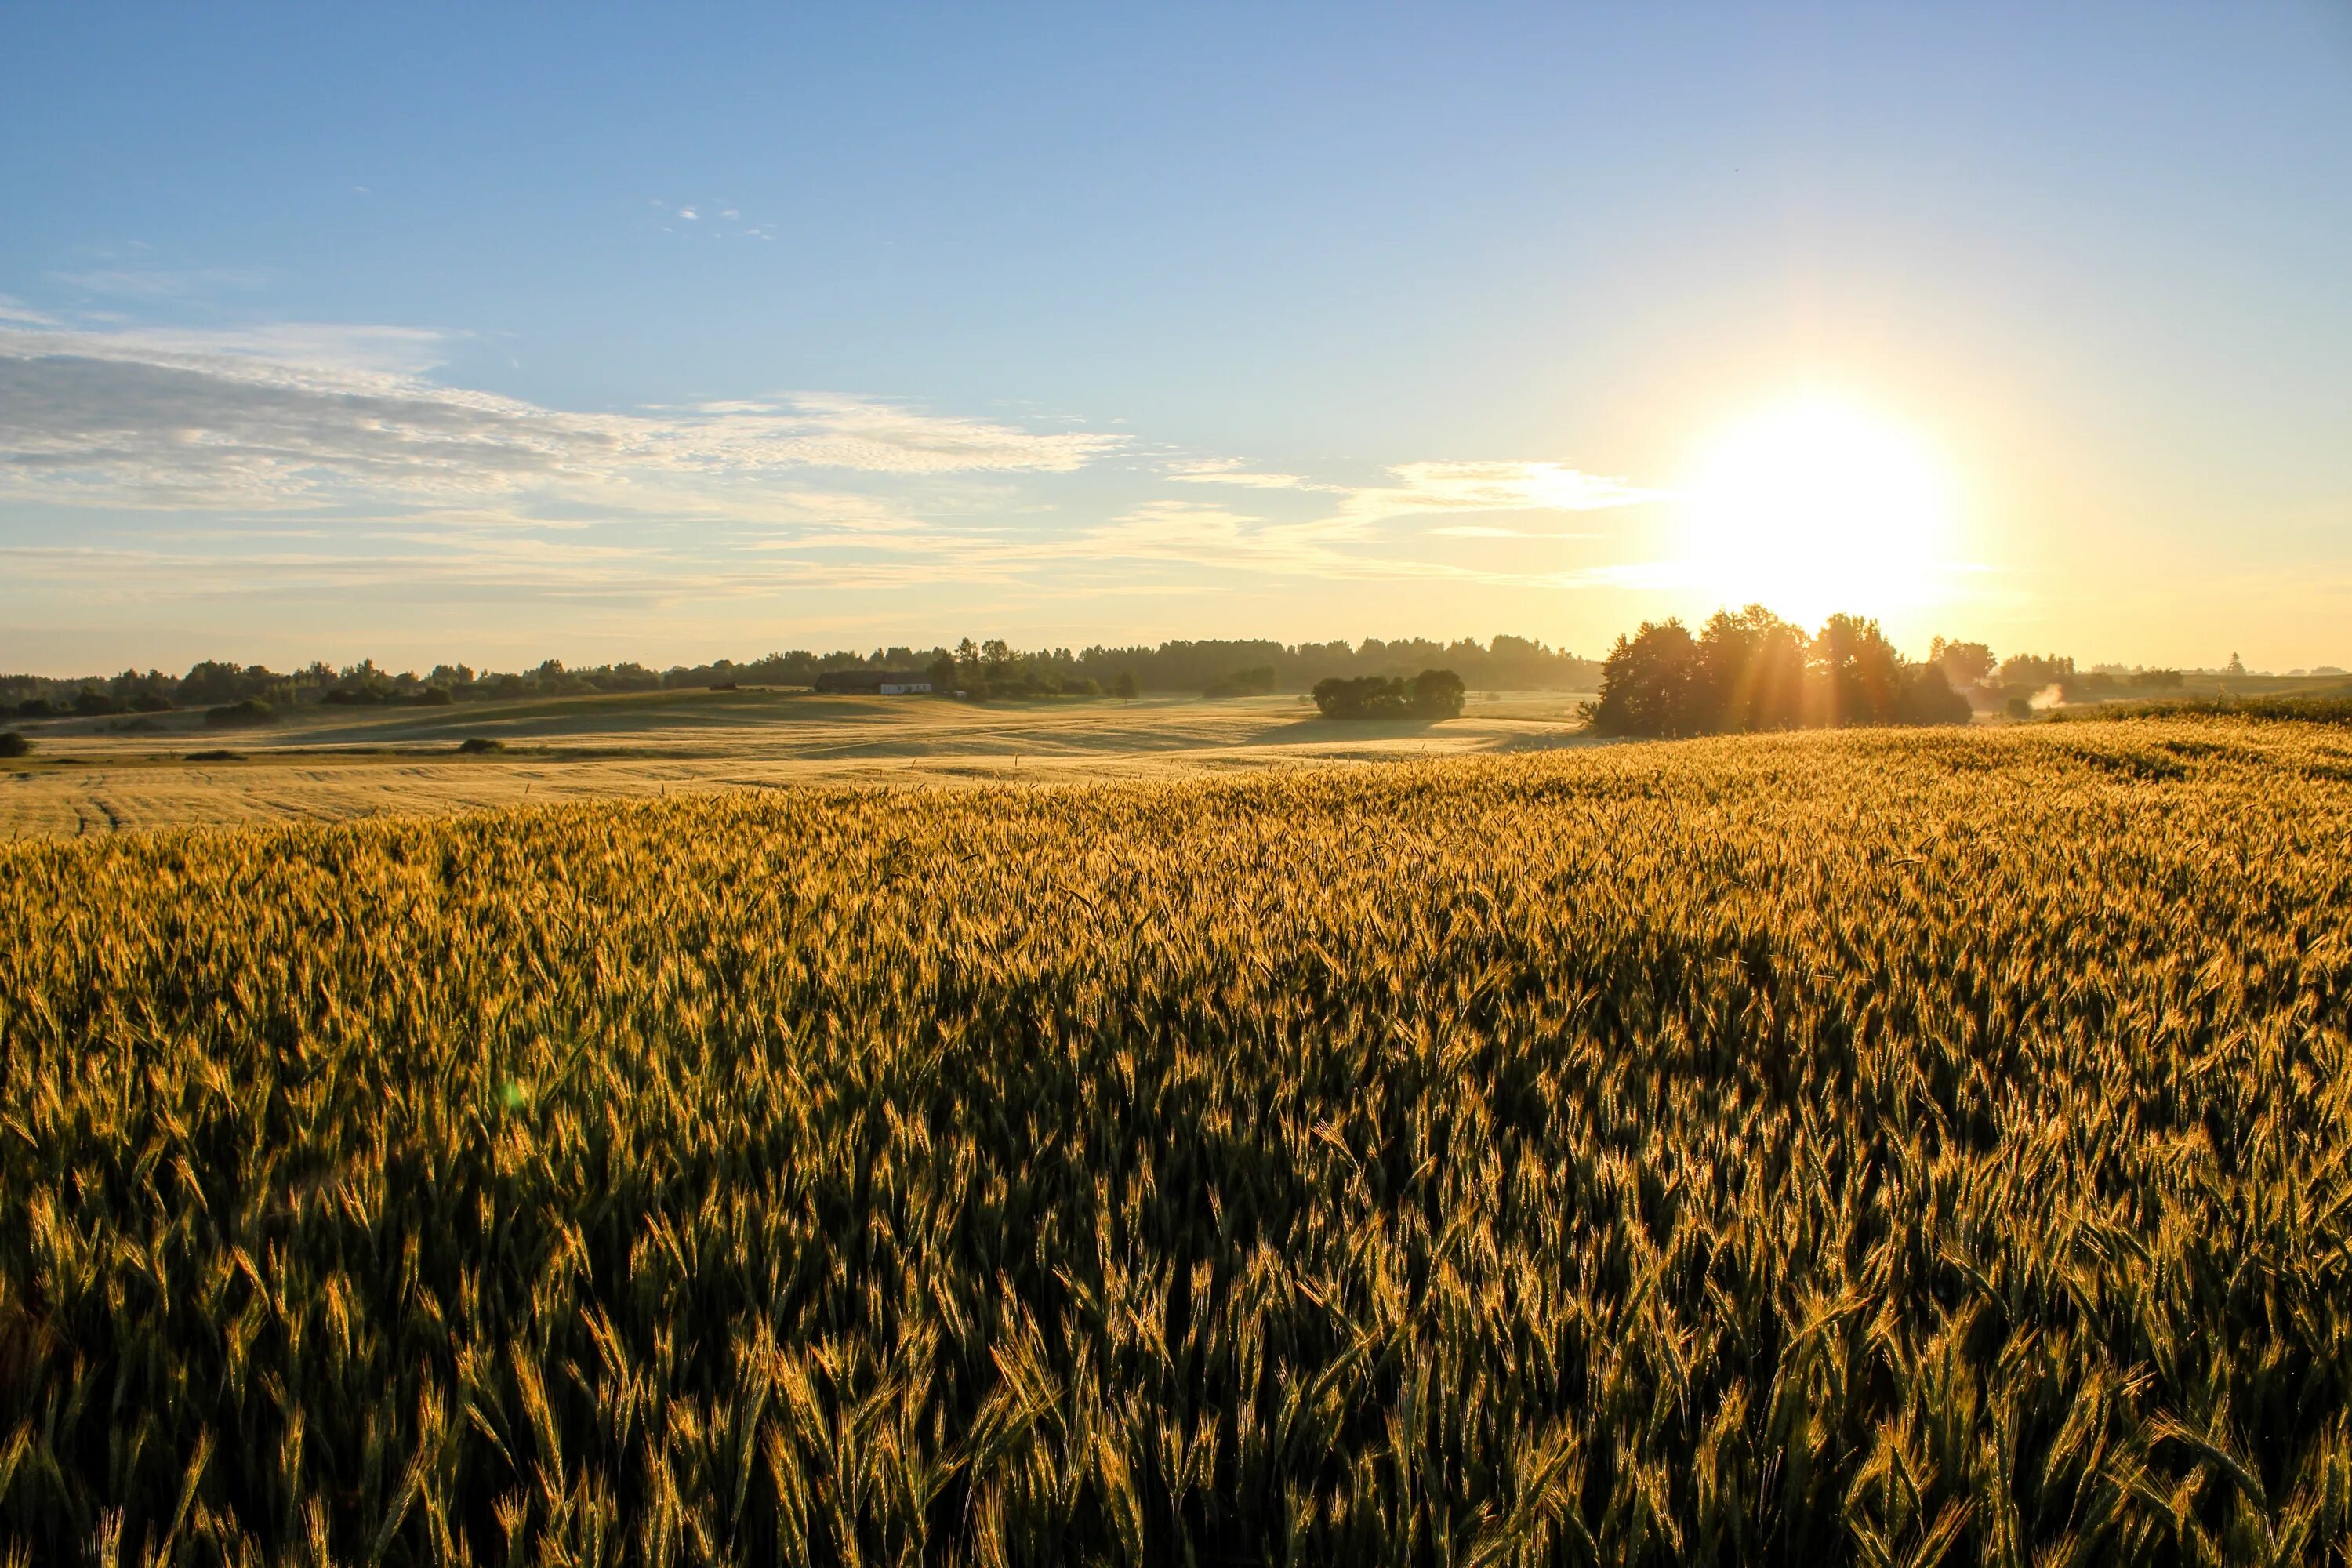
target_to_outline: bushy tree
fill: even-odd
[[[1992,675],[1996,662],[1988,645],[1981,642],[1967,642],[1945,638],[1939,636],[1931,641],[1928,663],[1942,666],[1950,684],[1960,686],[1981,684]]]
[[[1883,636],[1875,620],[1838,613],[1830,616],[1815,637],[1810,649],[1816,721],[1827,725],[1880,724],[1895,721],[1903,686],[1903,658]]]
[[[1699,639],[1700,690],[1694,693],[1694,701],[1714,717],[1710,727],[1732,731],[1792,728],[1803,722],[1807,663],[1806,637],[1801,628],[1780,619],[1759,604],[1736,614],[1720,610],[1709,620]]]
[[[2039,688],[2066,680],[2075,675],[2075,660],[2067,656],[2017,654],[2005,658],[2000,666],[1999,674],[2001,683],[2008,686],[2027,686]]]
[[[1947,664],[1932,660],[1925,663],[1903,668],[1895,721],[1906,724],[1964,724],[1970,721],[1973,710],[1967,698],[1953,688]]]
[[[1705,712],[1705,679],[1697,644],[1678,618],[1643,623],[1631,638],[1621,636],[1604,663],[1600,700],[1593,715],[1593,728],[1607,735],[1681,736],[1713,729],[1713,715]]]
[[[1413,716],[1430,719],[1449,719],[1459,716],[1465,701],[1465,687],[1460,678],[1450,669],[1424,669],[1412,682],[1409,704]]]
[[[1353,720],[1403,717],[1406,703],[1402,681],[1390,678],[1369,676],[1350,679],[1332,676],[1316,683],[1311,693],[1319,712],[1326,718]]]
[[[194,665],[179,682],[178,699],[184,704],[200,706],[226,704],[255,694],[259,685],[247,669],[225,661],[206,660]]]

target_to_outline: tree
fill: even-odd
[[[1973,711],[1967,698],[1953,689],[1948,673],[1950,665],[1932,659],[1927,663],[1903,667],[1895,720],[1906,724],[1969,723]]]
[[[194,664],[179,683],[178,700],[185,704],[201,706],[229,703],[253,693],[255,683],[251,681],[247,671],[230,662],[207,660]]]
[[[1139,696],[1139,687],[1135,673],[1130,669],[1119,672],[1114,686],[1114,694],[1121,700],[1133,700]]]
[[[1931,641],[1928,663],[1941,665],[1951,683],[1957,685],[1976,685],[1985,682],[1995,669],[1995,661],[1989,647],[1985,643],[1948,640],[1939,636]]]
[[[1409,700],[1405,683],[1400,679],[1370,676],[1350,679],[1332,677],[1318,682],[1311,692],[1319,711],[1326,718],[1353,720],[1392,719],[1407,716]]]
[[[1816,721],[1833,726],[1889,723],[1896,720],[1902,687],[1903,661],[1873,620],[1842,614],[1831,616],[1814,638],[1811,648]]]
[[[957,689],[958,666],[953,657],[943,653],[930,663],[926,670],[935,695],[951,695]]]
[[[2040,656],[2019,654],[2004,658],[2000,667],[2000,679],[2003,685],[2041,688],[2070,679],[2075,674],[2075,663],[2072,657],[2051,654]]]
[[[1275,672],[1269,665],[1232,671],[1207,687],[1202,694],[1208,699],[1217,699],[1267,694],[1274,690],[1276,682]]]
[[[1760,605],[1751,605],[1737,615],[1720,610],[1710,619],[1698,642],[1699,690],[1693,695],[1709,728],[1732,731],[1790,728],[1802,723],[1806,669],[1806,639],[1801,628],[1780,619]]]
[[[1696,644],[1678,618],[1659,623],[1644,622],[1631,639],[1621,636],[1603,665],[1600,699],[1592,716],[1593,728],[1606,735],[1681,736],[1702,732],[1711,726],[1702,709],[1703,681]]]
[[[1415,716],[1429,719],[1450,719],[1459,716],[1465,701],[1465,686],[1459,677],[1450,669],[1425,669],[1412,679],[1409,707]]]

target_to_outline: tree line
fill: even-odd
[[[717,688],[810,686],[824,672],[877,668],[927,672],[937,689],[981,700],[1182,693],[1221,698],[1315,690],[1325,682],[1380,683],[1383,695],[1341,699],[1362,709],[1414,700],[1389,695],[1430,670],[1451,672],[1467,690],[1603,690],[1601,721],[1632,733],[1678,733],[1814,722],[1900,721],[1922,712],[1947,711],[1924,668],[1939,668],[1948,687],[1979,708],[2021,710],[2052,689],[2067,703],[2178,692],[2180,670],[2078,669],[2071,657],[2021,653],[1997,660],[1984,643],[1937,638],[1923,666],[1902,661],[1870,622],[1839,616],[1813,637],[1755,607],[1717,616],[1695,637],[1677,621],[1646,624],[1602,662],[1519,637],[1283,643],[1265,639],[1181,639],[1149,645],[1019,649],[1001,637],[949,647],[779,651],[742,663],[725,658],[657,669],[632,661],[572,668],[553,658],[520,671],[477,670],[462,663],[394,672],[369,659],[340,667],[319,661],[289,671],[219,660],[200,661],[177,677],[157,669],[72,679],[0,674],[0,720],[135,715],[184,709],[232,710],[236,723],[299,704],[421,706],[485,700]],[[1820,679],[1795,673],[1819,664]]]
[[[429,704],[497,699],[753,686],[803,687],[829,671],[877,668],[922,670],[975,697],[1031,697],[1183,692],[1231,695],[1307,690],[1324,679],[1409,678],[1421,669],[1443,664],[1477,689],[1592,689],[1599,664],[1531,639],[1499,634],[1490,641],[1411,639],[1287,644],[1262,639],[1173,640],[1155,645],[1017,649],[1002,638],[929,647],[878,647],[866,652],[790,650],[743,662],[728,659],[656,669],[633,661],[572,668],[552,658],[527,669],[499,672],[445,662],[425,671],[383,669],[372,659],[340,667],[321,661],[284,672],[258,664],[205,659],[177,677],[156,668],[74,679],[0,674],[0,715],[28,719],[135,714],[255,703],[277,709],[314,702],[358,706]]]
[[[1834,614],[1812,635],[1757,605],[1738,612],[1718,611],[1695,637],[1679,619],[1644,623],[1632,637],[1621,637],[1604,664],[1600,697],[1591,714],[1595,730],[1607,734],[1662,736],[1859,724],[1966,723],[1973,711],[1939,661],[1906,661],[1885,637],[1874,620]]]

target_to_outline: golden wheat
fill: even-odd
[[[259,1563],[1986,1561],[2341,1560],[2352,1503],[2352,742],[2317,728],[2172,721],[2009,731],[1787,736],[1163,785],[644,802],[400,822],[9,846],[0,867],[0,1521],[20,1559]]]

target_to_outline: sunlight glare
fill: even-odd
[[[1832,396],[1811,395],[1779,404],[1732,426],[1704,450],[1682,498],[1684,560],[1696,584],[1732,608],[1756,602],[1811,626],[1836,610],[1871,616],[1937,599],[1953,521],[1955,489],[1944,467],[1927,445],[1899,426]]]

